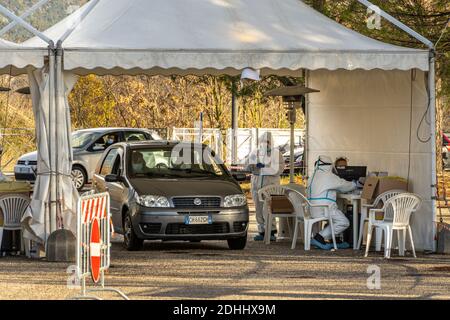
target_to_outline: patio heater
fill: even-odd
[[[295,159],[294,155],[295,145],[295,125],[297,118],[297,109],[305,107],[305,94],[319,92],[321,91],[313,89],[300,85],[296,86],[290,86],[277,88],[269,91],[264,94],[266,96],[278,96],[283,98],[284,107],[287,111],[286,115],[288,120],[290,124],[290,183],[293,184],[295,183],[295,176],[294,165]]]

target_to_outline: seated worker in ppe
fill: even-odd
[[[313,204],[329,205],[329,212],[333,223],[335,236],[339,235],[351,225],[346,217],[338,208],[336,201],[337,192],[346,193],[356,189],[356,183],[347,181],[338,177],[333,171],[333,165],[331,159],[326,156],[320,156],[315,165],[314,173],[310,181],[307,191],[309,201]],[[329,225],[319,233],[311,240],[311,244],[321,249],[330,250],[334,246],[326,241],[331,239],[332,235],[330,225]],[[323,208],[311,208],[311,214],[313,218],[324,216]],[[337,243],[338,248],[344,249],[349,247],[349,243]]]
[[[281,153],[278,148],[273,148],[273,141],[271,132],[266,132],[261,136],[258,150],[251,153],[247,161],[246,168],[252,173],[251,180],[251,193],[255,206],[258,229],[259,234],[255,236],[254,241],[262,241],[264,238],[265,231],[264,210],[269,209],[264,207],[264,202],[259,201],[258,195],[258,191],[264,187],[270,185],[280,185],[280,177],[284,170],[284,160]],[[273,222],[271,232],[271,240],[275,241],[276,239],[275,235],[277,232],[275,224]]]
[[[132,154],[131,164],[133,173],[136,174],[145,174],[150,172],[150,169],[147,167],[146,162],[141,152],[134,151]]]

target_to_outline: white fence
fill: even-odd
[[[222,158],[224,149],[224,143],[221,131],[220,129],[208,128],[203,129],[202,143],[206,144],[213,150],[214,150],[219,157]],[[200,128],[173,128],[171,136],[173,140],[193,142],[198,142],[200,132]]]
[[[282,147],[285,151],[289,151],[290,135],[290,129],[264,128],[240,128],[237,132],[237,164],[243,163],[249,154],[258,147],[259,137],[266,132],[271,132],[273,137],[275,147]],[[232,153],[231,149],[233,136],[232,133],[232,129],[227,129],[225,140],[220,129],[203,128],[203,143],[209,145],[226,163],[231,164],[232,162]],[[197,128],[173,128],[171,137],[175,140],[186,141],[198,141],[199,134],[200,130]],[[305,131],[301,129],[295,129],[295,146],[303,146],[303,140]]]

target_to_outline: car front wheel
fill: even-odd
[[[123,225],[124,233],[124,247],[129,251],[136,251],[140,250],[143,246],[143,240],[138,238],[135,232],[134,231],[132,224],[131,216],[127,213],[124,219]]]
[[[245,236],[238,238],[229,239],[227,240],[229,248],[229,249],[234,250],[242,250],[246,247],[247,239],[247,233]]]
[[[87,178],[86,174],[84,170],[81,166],[75,165],[74,165],[71,172],[74,185],[76,188],[76,189],[80,191],[84,186],[86,184]]]

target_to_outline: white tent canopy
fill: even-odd
[[[42,48],[27,47],[10,42],[0,39],[0,74],[9,74],[16,75],[20,74],[27,73],[27,69],[32,68],[42,68],[44,64],[44,56],[48,54],[46,50]]]
[[[429,51],[399,47],[377,41],[352,31],[320,14],[299,0],[98,0],[98,4],[88,13],[91,6],[87,4],[68,18],[46,31],[46,35],[56,42],[67,35],[62,45],[64,49],[64,71],[74,74],[164,74],[224,74],[237,75],[245,68],[260,69],[262,74],[300,74],[299,70],[306,69],[308,86],[321,90],[309,97],[307,107],[309,165],[320,154],[349,157],[351,164],[367,165],[369,171],[387,171],[391,174],[410,178],[410,191],[418,193],[424,200],[424,204],[413,220],[417,248],[432,249],[434,236],[434,213],[432,197],[434,147],[432,142],[423,143],[419,137],[427,138],[434,129],[434,115],[433,95],[427,92],[426,77],[435,74],[430,68]],[[26,46],[40,46],[45,44],[35,37],[27,42]]]
[[[324,68],[329,70],[342,69],[379,69],[388,70],[397,69],[406,70],[414,68],[428,71],[428,51],[400,47],[376,41],[344,27],[322,15],[299,0],[196,0],[192,1],[178,0],[101,0],[62,44],[65,50],[64,63],[65,70],[71,70],[78,74],[94,73],[99,74],[134,74],[143,72],[157,74],[190,74],[237,74],[245,68],[261,69],[262,73],[286,73],[301,69],[315,70]],[[81,17],[89,3],[70,17],[51,28],[45,33],[56,42]],[[38,38],[27,43],[32,46],[43,42]]]

